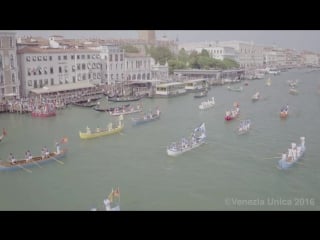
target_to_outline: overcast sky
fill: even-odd
[[[159,39],[165,34],[169,39],[174,40],[178,37],[180,43],[206,41],[222,41],[231,40],[252,41],[257,44],[270,45],[275,45],[279,47],[300,50],[308,50],[320,53],[320,30],[248,30],[174,30],[160,30],[156,32],[157,38]],[[137,31],[129,30],[100,30],[102,31],[92,30],[84,31],[74,30],[54,30],[20,31],[16,30],[17,36],[29,35],[47,37],[51,35],[61,35],[67,38],[84,38],[91,37],[114,38],[138,38],[138,34]]]

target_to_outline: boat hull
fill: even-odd
[[[124,126],[123,125],[120,127],[118,127],[111,130],[110,131],[106,130],[103,131],[103,130],[99,132],[89,133],[79,131],[79,135],[81,139],[91,139],[100,137],[105,136],[111,135],[121,132],[123,130]]]
[[[289,162],[283,159],[280,159],[278,163],[278,168],[283,170],[287,169],[292,166],[295,162],[299,161],[303,156],[305,152],[306,148],[305,147],[301,149],[301,152],[299,156],[297,156],[296,160],[294,160]]]
[[[188,148],[177,150],[175,150],[167,148],[167,154],[170,156],[177,156],[189,151],[200,146],[206,142],[204,140],[200,142],[193,145],[191,145],[193,146]]]
[[[65,157],[66,153],[67,153],[68,149],[63,149],[60,154],[56,154],[56,152],[52,152],[48,155],[51,156],[42,160],[41,156],[33,157],[32,160],[27,161],[25,160],[17,160],[16,164],[12,164],[8,162],[2,163],[0,163],[0,171],[10,171],[21,170],[22,168],[31,167],[35,166],[36,165],[48,163],[56,160]]]
[[[160,114],[159,116],[154,116],[156,117],[146,119],[140,118],[132,118],[133,123],[131,124],[135,125],[139,125],[154,121],[159,119],[160,118]]]

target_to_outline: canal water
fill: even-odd
[[[141,102],[145,111],[153,110],[158,106],[162,113],[160,120],[137,126],[132,126],[131,119],[134,115],[126,115],[124,121],[125,127],[123,133],[89,140],[80,140],[79,130],[84,131],[88,125],[91,129],[106,127],[109,122],[117,123],[117,118],[91,109],[76,107],[70,107],[59,111],[56,117],[45,119],[33,118],[29,115],[12,114],[0,114],[0,128],[6,128],[8,134],[0,144],[0,160],[6,161],[11,151],[18,158],[22,158],[29,148],[34,156],[40,154],[42,147],[47,146],[50,150],[54,150],[56,140],[66,136],[69,140],[67,146],[69,151],[62,164],[55,161],[45,165],[31,167],[32,174],[21,169],[13,172],[0,172],[0,210],[74,210],[87,211],[94,207],[100,210],[104,209],[103,201],[113,188],[119,187],[121,194],[121,210],[320,210],[319,172],[320,168],[319,148],[320,138],[319,122],[320,116],[320,96],[317,91],[320,83],[320,72],[305,69],[285,71],[278,76],[270,76],[272,84],[269,88],[265,84],[266,79],[249,81],[243,92],[229,92],[226,86],[212,87],[207,97],[215,97],[216,107],[201,112],[197,106],[206,99],[195,99],[192,94],[166,99],[143,99]],[[166,153],[166,146],[172,142],[190,136],[191,131],[203,122],[207,125],[207,144],[177,157],[169,157]],[[281,153],[287,150],[292,142],[300,143],[300,136],[306,136],[306,154],[299,162],[286,171],[277,169],[276,165]],[[235,101],[240,103],[240,118],[230,122],[224,122],[224,113],[230,109]],[[242,119],[252,119],[252,128],[248,134],[239,136],[235,131]],[[290,95],[287,80],[299,80],[298,87],[299,95]],[[279,116],[280,107],[289,104],[289,117],[282,121]],[[260,91],[261,99],[256,102],[250,100],[255,91]],[[104,100],[100,103],[102,107],[108,103]],[[114,102],[107,105],[114,106]],[[240,83],[234,86],[244,85]]]

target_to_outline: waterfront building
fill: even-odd
[[[20,98],[19,87],[20,85],[18,73],[18,69],[16,49],[16,40],[14,32],[0,32],[0,100],[3,99]]]

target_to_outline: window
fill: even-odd
[[[16,74],[12,73],[12,82],[15,83],[15,75]]]
[[[118,61],[118,54],[115,54],[115,61]]]
[[[78,81],[81,81],[81,75],[80,72],[77,76]]]
[[[1,54],[0,57],[0,69],[3,69],[2,56]]]
[[[37,60],[36,56],[33,56],[32,60],[35,61]]]
[[[38,70],[38,74],[41,75],[42,73],[42,69],[39,65],[37,69]]]
[[[63,58],[65,60],[67,60],[67,55],[64,55]]]
[[[53,78],[49,79],[51,80],[51,85],[54,85],[54,79]]]
[[[14,58],[12,54],[10,56],[10,63],[11,69],[14,69],[15,68],[14,63]]]
[[[86,64],[82,64],[82,70],[85,70],[86,68]]]
[[[91,77],[91,73],[88,73],[88,78],[90,81]]]
[[[123,61],[123,54],[121,54],[120,57],[120,61]]]
[[[31,76],[31,72],[32,72],[31,68],[28,68],[27,72],[28,76]]]
[[[85,55],[81,55],[81,59],[85,59]]]
[[[39,81],[39,87],[42,88],[43,86],[43,80],[41,78]]]
[[[90,59],[90,55],[88,53],[87,58],[88,59]]]
[[[69,66],[65,65],[64,70],[65,73],[68,73],[68,67]]]
[[[61,60],[61,56],[58,56],[58,60]]]
[[[72,72],[75,72],[76,66],[74,65],[72,65]]]
[[[77,59],[80,59],[80,55],[77,55]]]
[[[92,63],[92,69],[95,69],[96,67],[95,63]]]
[[[75,59],[75,55],[71,55],[71,59],[74,60]]]
[[[44,81],[44,85],[48,85],[48,79],[45,79]]]
[[[43,60],[46,61],[47,61],[47,56],[43,56]]]
[[[13,39],[14,38],[10,37],[10,48],[11,48],[15,47],[13,45]]]
[[[50,67],[50,74],[51,74],[55,73],[53,71],[53,67]]]
[[[47,75],[47,67],[44,67],[44,74]]]
[[[72,78],[74,84],[76,81],[76,77],[74,76]]]
[[[88,69],[91,69],[91,63],[88,63],[87,66]]]
[[[5,82],[3,80],[3,75],[4,74],[0,73],[0,83],[1,83]]]
[[[82,80],[86,80],[86,74],[84,73],[82,77]]]
[[[52,61],[52,56],[49,56],[49,60]]]
[[[96,79],[96,73],[93,73],[93,79]]]
[[[68,77],[65,78],[65,83],[68,83]]]
[[[28,80],[28,86],[31,87],[32,87],[32,80]]]
[[[30,56],[27,56],[26,59],[27,62],[30,62]]]
[[[59,73],[62,73],[62,68],[63,67],[59,66]]]
[[[77,64],[77,70],[81,70],[81,64]]]
[[[40,61],[42,60],[42,56],[38,56],[37,60],[38,58],[38,61]]]
[[[16,87],[13,87],[13,93],[16,93]]]
[[[112,62],[112,54],[110,54],[109,57],[109,61]]]
[[[34,80],[34,86],[32,87],[37,88],[37,80]]]
[[[97,73],[97,79],[101,79],[101,73]]]

